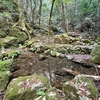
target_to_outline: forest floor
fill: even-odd
[[[52,57],[49,55],[46,56],[46,59],[40,60],[40,54],[41,54],[43,53],[38,53],[30,52],[29,49],[31,48],[25,47],[23,50],[22,54],[18,56],[19,57],[14,59],[12,74],[11,81],[14,78],[21,76],[31,75],[34,74],[43,75],[47,77],[48,77],[49,81],[50,81],[51,85],[59,89],[62,89],[62,83],[63,83],[70,80],[74,78],[76,76],[73,76],[73,75],[69,73],[64,70],[63,69],[63,68],[70,69],[78,73],[83,74],[90,75],[94,75],[98,74],[96,72],[96,68],[92,66],[86,67],[88,66],[83,66],[82,64],[70,61],[65,57],[63,58],[56,57]],[[47,37],[49,36],[44,36],[38,35],[37,38],[37,43],[34,44],[37,46],[43,44],[47,44],[48,42],[48,45],[53,44],[54,44],[54,41],[52,37],[50,38]],[[93,80],[95,83],[98,90],[100,91],[100,81],[95,81]],[[1,95],[1,99],[0,100],[2,100],[2,96],[5,94]],[[58,44],[55,45],[59,46]]]

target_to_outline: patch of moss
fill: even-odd
[[[100,64],[100,45],[97,45],[93,51],[91,53],[91,60],[95,63],[96,63]]]
[[[11,76],[11,72],[9,71],[0,71],[0,91],[3,91],[6,87],[9,81],[9,77]]]
[[[8,59],[10,60],[0,61],[0,71],[6,71],[11,69],[12,67],[13,59]]]
[[[11,51],[8,55],[8,58],[14,58],[21,54],[21,51],[15,50]]]

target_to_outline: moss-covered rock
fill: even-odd
[[[7,59],[9,60],[1,61],[0,62],[0,71],[6,71],[11,69],[12,67],[13,59]]]
[[[10,75],[11,77],[11,72],[9,71],[0,71],[0,92],[5,90],[6,87],[9,81]]]
[[[8,87],[7,88],[6,93],[4,99],[5,100],[33,100],[37,97],[36,93],[38,92],[36,91],[45,91],[46,87],[48,87],[49,83],[48,84],[48,79],[46,77],[39,75],[32,75],[30,76],[23,76],[12,80]]]
[[[10,35],[17,38],[19,42],[20,43],[24,43],[28,38],[28,37],[25,32],[21,32],[20,29],[16,28],[12,28],[10,31]]]
[[[50,54],[52,57],[56,57],[57,53],[58,52],[52,50],[51,49]]]
[[[77,75],[74,79],[68,82],[64,83],[63,88],[65,94],[67,98],[67,100],[69,99],[74,100],[90,100],[90,98],[95,99],[97,99],[99,94],[98,95],[97,87],[96,89],[95,85],[92,81],[92,80],[83,75]]]
[[[14,58],[21,54],[21,51],[17,50],[12,50],[12,51],[8,53],[8,58]]]
[[[37,41],[37,39],[35,37],[34,39],[28,40],[25,42],[25,46],[29,46],[28,47],[32,45],[33,43]]]
[[[13,46],[17,47],[18,45],[18,41],[16,37],[7,36],[6,38],[1,38],[0,41],[0,46],[7,47]]]
[[[6,33],[5,32],[0,30],[0,38],[2,38],[6,37]]]
[[[100,45],[97,45],[93,51],[91,53],[91,60],[95,63],[96,63],[100,64]]]
[[[61,43],[64,44],[69,44],[70,39],[67,33],[63,33],[65,34],[57,35],[55,36],[54,39],[55,42],[61,44]]]
[[[59,47],[57,51],[63,54],[68,53],[67,49],[64,47],[60,47],[60,49]]]

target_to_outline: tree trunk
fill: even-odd
[[[62,2],[62,14],[64,27],[66,32],[68,33],[68,19],[66,17],[66,6],[64,2]]]
[[[52,0],[52,4],[50,12],[49,23],[48,25],[49,29],[49,33],[50,33],[51,21],[53,8],[54,6],[55,0]]]
[[[39,27],[41,23],[41,17],[42,5],[42,0],[40,0],[39,12]]]
[[[19,19],[18,24],[19,22],[22,27],[22,30],[25,31],[25,32],[28,36],[29,39],[31,39],[31,37],[25,26],[25,18],[23,8],[21,2],[21,0],[18,0],[18,5],[19,15]]]

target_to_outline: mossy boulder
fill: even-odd
[[[13,59],[7,59],[9,60],[1,61],[0,62],[0,71],[7,71],[11,70],[13,61]]]
[[[63,33],[65,34],[57,35],[55,36],[54,39],[55,42],[61,44],[69,44],[70,40],[70,39],[67,33]]]
[[[57,56],[57,52],[52,50],[51,49],[50,54],[52,57],[56,57]]]
[[[96,49],[92,49],[94,50],[91,52],[91,60],[92,62],[100,64],[100,45],[98,45],[94,48]]]
[[[25,42],[25,46],[31,47],[30,46],[37,41],[37,39],[35,37],[34,39],[28,40]]]
[[[0,92],[5,90],[6,87],[9,81],[10,75],[11,77],[11,72],[9,71],[0,71]]]
[[[69,99],[74,100],[90,100],[90,98],[95,99],[97,99],[99,95],[99,94],[96,87],[95,88],[95,84],[92,82],[92,80],[83,75],[77,75],[74,79],[65,83],[64,82],[63,89],[65,94],[67,98],[67,100]]]
[[[57,51],[63,54],[68,53],[68,51],[65,47],[61,47],[57,49]]]
[[[18,41],[16,37],[6,36],[8,37],[2,38],[0,40],[0,46],[7,47],[13,46],[16,47],[18,46]]]
[[[6,37],[6,33],[4,31],[0,30],[0,38],[2,38]]]
[[[28,37],[25,32],[23,32],[19,29],[15,27],[16,28],[12,28],[10,31],[10,36],[16,37],[18,39],[19,43],[24,43],[28,38]]]
[[[33,100],[37,97],[39,96],[36,95],[37,91],[45,91],[48,86],[49,86],[48,79],[46,77],[39,75],[32,75],[30,76],[22,76],[18,78],[12,80],[7,88],[5,95],[4,100]]]

